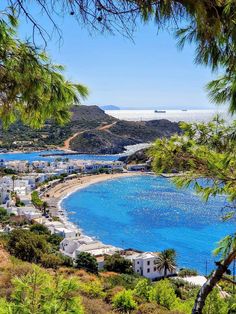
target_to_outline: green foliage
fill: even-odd
[[[175,308],[175,306],[177,299],[174,289],[171,283],[166,279],[164,280],[162,280],[156,283],[150,293],[150,300],[152,301],[156,301],[158,304],[163,306],[170,310]]]
[[[79,269],[83,269],[89,272],[97,274],[98,272],[98,264],[95,257],[90,254],[91,253],[84,252],[80,252],[77,256],[75,262],[75,267]]]
[[[160,253],[159,254],[155,262],[155,264],[159,272],[163,272],[163,276],[165,277],[168,275],[168,271],[171,272],[172,272],[175,270],[176,266],[176,253],[174,249],[168,249],[164,250]]]
[[[5,208],[1,207],[0,208],[0,222],[7,222],[10,216],[7,212],[7,210]]]
[[[12,303],[10,307],[11,307],[13,313],[32,313],[36,314],[47,313],[56,313],[60,314],[69,313],[75,313],[82,314],[83,311],[79,297],[75,295],[79,288],[78,282],[74,279],[68,280],[56,276],[52,276],[35,266],[33,272],[20,278],[15,278],[13,281],[13,292],[10,298]]]
[[[107,255],[105,258],[104,265],[104,269],[108,271],[112,271],[125,274],[132,274],[133,272],[132,265],[131,261],[128,260],[123,257],[118,253],[116,253],[112,255]]]
[[[52,268],[56,269],[63,264],[63,259],[58,255],[45,253],[40,256],[40,262],[43,267],[48,268]]]
[[[9,240],[8,243],[8,249],[10,253],[21,260],[30,262],[39,263],[40,261],[41,255],[45,253],[48,253],[49,249],[48,243],[47,242],[44,236],[41,236],[27,230],[18,229],[14,229],[10,234]]]
[[[105,293],[103,290],[103,287],[100,281],[98,280],[92,280],[92,281],[84,283],[80,283],[80,291],[84,294],[92,298],[104,298],[106,294]]]
[[[134,295],[142,298],[143,300],[148,301],[150,297],[151,286],[149,280],[145,279],[141,279],[137,284],[134,289]]]
[[[221,314],[228,314],[229,307],[228,306],[227,302],[221,297],[217,288],[215,288],[209,295],[206,300],[206,303],[203,310],[203,314],[216,314],[214,313]]]
[[[128,313],[133,310],[137,308],[137,304],[134,299],[131,290],[124,290],[118,293],[117,293],[113,299],[113,307],[118,310],[125,313]]]
[[[106,277],[105,284],[109,290],[110,289],[113,288],[117,286],[121,286],[125,288],[126,289],[134,289],[137,284],[140,280],[141,277],[135,273],[131,275],[127,274],[123,274]]]
[[[43,202],[39,197],[39,195],[37,191],[33,191],[31,194],[31,200],[34,206],[38,208],[42,208],[43,204]]]
[[[186,268],[182,268],[178,273],[178,276],[181,277],[195,276],[199,275],[198,274],[197,270],[193,269]]]
[[[69,110],[72,104],[79,103],[79,97],[83,98],[87,96],[88,92],[87,88],[79,84],[74,84],[64,78],[62,74],[63,67],[52,63],[48,56],[42,51],[32,45],[28,42],[23,42],[16,37],[16,27],[17,21],[12,10],[10,15],[6,12],[1,11],[0,20],[0,55],[1,65],[0,78],[1,106],[0,115],[4,125],[6,126],[20,119],[21,120],[32,127],[40,127],[45,123],[46,119],[51,119],[60,124],[67,122],[70,118],[70,114]]]
[[[50,232],[47,227],[41,224],[36,224],[38,223],[31,225],[30,227],[30,231],[36,234],[41,235],[50,235]]]

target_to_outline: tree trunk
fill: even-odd
[[[202,314],[202,311],[205,304],[206,298],[216,285],[221,279],[224,273],[225,273],[232,262],[236,257],[236,250],[234,250],[227,256],[225,260],[223,260],[220,264],[219,263],[217,268],[209,278],[206,283],[202,286],[195,300],[195,303],[192,312],[192,314]]]

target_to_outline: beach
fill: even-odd
[[[104,174],[92,175],[81,175],[80,177],[67,181],[60,183],[46,191],[43,196],[44,201],[48,203],[51,216],[55,216],[59,218],[66,228],[70,228],[78,230],[81,235],[82,233],[80,226],[76,226],[68,220],[67,213],[65,209],[61,207],[61,203],[63,199],[67,197],[71,194],[76,191],[87,187],[93,184],[109,180],[126,177],[141,175],[141,173],[134,172],[130,173],[131,172],[127,173]]]

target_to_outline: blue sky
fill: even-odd
[[[209,70],[202,66],[194,65],[194,46],[188,46],[182,51],[177,50],[175,38],[167,32],[161,32],[157,35],[157,29],[154,24],[140,25],[134,36],[134,42],[119,35],[114,36],[97,34],[90,35],[86,29],[82,29],[72,17],[56,18],[63,35],[63,41],[60,46],[56,34],[48,44],[47,49],[55,62],[66,66],[66,77],[72,80],[89,86],[90,95],[85,104],[112,105],[129,108],[153,108],[178,109],[187,108],[206,109],[214,107],[208,100],[204,87],[206,83],[214,77]],[[31,33],[31,25],[23,21],[20,28],[21,36],[26,37]],[[48,21],[44,22],[48,28]]]

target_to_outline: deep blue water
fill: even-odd
[[[62,206],[70,212],[77,212],[69,215],[71,221],[79,225],[87,235],[95,236],[104,242],[121,247],[138,249],[148,251],[159,251],[168,248],[173,248],[177,250],[179,266],[194,268],[205,275],[206,269],[206,260],[208,265],[208,273],[213,267],[214,258],[211,252],[215,247],[217,242],[227,234],[235,232],[236,223],[232,222],[220,222],[221,210],[226,204],[224,197],[211,198],[206,204],[191,189],[185,190],[178,190],[169,179],[153,176],[136,176],[111,180],[89,186],[72,194],[62,202]]]
[[[64,151],[56,150],[51,150],[49,151],[32,152],[28,153],[0,153],[0,159],[3,159],[8,161],[11,160],[25,160],[29,161],[29,162],[42,160],[47,161],[51,161],[55,159],[56,158],[64,158],[84,160],[95,160],[112,161],[116,160],[120,157],[117,155],[92,155],[84,154],[74,155],[54,156],[45,157],[41,156],[43,154],[60,153]]]

